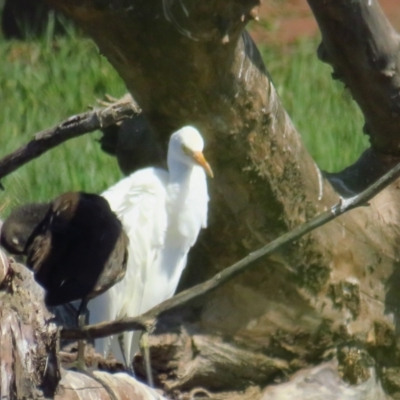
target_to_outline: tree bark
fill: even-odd
[[[4,253],[0,251],[0,355],[0,392],[1,398],[10,399],[37,399],[43,396],[51,397],[54,393],[60,380],[57,353],[58,332],[55,324],[51,322],[51,315],[44,306],[42,289],[33,280],[32,275],[22,266],[9,261]]]
[[[84,399],[109,400],[110,396],[102,384],[91,377],[78,372],[62,370],[62,378],[56,394],[54,400],[69,400]],[[96,371],[95,375],[97,379],[101,379],[113,392],[117,399],[148,400],[165,400],[167,399],[155,390],[138,381],[124,373],[120,373],[112,375],[104,372]]]
[[[111,399],[103,385],[86,374],[62,369],[58,360],[59,338],[58,328],[54,322],[54,315],[47,310],[44,304],[43,290],[34,280],[31,272],[25,267],[10,260],[0,250],[0,395],[2,399],[8,399],[12,400],[53,398],[58,399],[72,399],[82,398]],[[165,398],[152,389],[125,374],[117,374],[113,376],[103,372],[96,372],[96,377],[104,381],[117,396],[122,399],[128,393],[131,400],[161,400]]]
[[[174,129],[186,124],[196,125],[206,137],[206,153],[217,177],[209,184],[211,196],[209,226],[190,258],[188,269],[194,274],[200,270],[202,277],[209,277],[280,235],[336,203],[338,197],[307,152],[282,105],[254,44],[244,28],[247,22],[256,15],[259,0],[218,0],[211,2],[160,0],[119,1],[115,0],[50,0],[84,28],[118,72],[163,142]],[[400,386],[394,378],[400,364],[395,332],[399,316],[397,305],[399,301],[399,191],[395,183],[371,201],[369,207],[355,210],[297,241],[282,252],[271,257],[195,304],[163,316],[151,338],[152,365],[157,384],[171,396],[186,395],[202,389],[211,398],[272,399],[270,385],[280,383],[299,369],[306,374],[310,367],[329,359],[338,359],[331,366],[337,387],[349,383],[348,389],[340,398],[347,399],[367,384],[379,392],[381,383],[388,393],[400,392]],[[339,70],[367,117],[374,152],[381,152],[396,145],[396,117],[387,118],[392,111],[380,98],[388,81],[397,83],[397,70],[392,77],[353,73],[366,67],[364,57],[349,58],[353,66]],[[311,1],[315,13],[330,10],[341,20],[346,12],[345,1]],[[338,46],[344,48],[351,43],[361,52],[367,42],[365,36],[336,30]],[[375,6],[369,11],[377,17],[376,27],[366,32],[373,37],[387,33],[383,15]],[[360,88],[370,78],[375,81],[367,95],[383,106],[378,111],[364,98]],[[298,385],[293,398],[305,399],[321,390]],[[351,26],[362,26],[363,13],[347,13],[345,22]],[[318,19],[326,41],[325,28],[334,17]],[[389,44],[381,48],[396,61],[395,48]],[[330,61],[338,59],[337,52],[330,53]]]
[[[366,151],[355,164],[338,173],[328,175],[336,189],[344,195],[351,195],[365,188],[400,160],[400,51],[400,37],[390,24],[376,0],[330,1],[308,0],[322,33],[322,41],[318,49],[319,58],[333,67],[333,77],[342,81],[362,110],[365,119],[364,132],[369,135],[372,148]]]
[[[345,0],[330,0],[322,2],[318,0],[307,0],[315,16],[322,34],[322,42],[318,50],[320,59],[332,65],[334,77],[341,80],[350,91],[363,112],[365,119],[365,131],[370,137],[372,147],[381,153],[399,156],[400,152],[400,99],[399,95],[400,83],[399,77],[400,69],[400,37],[390,24],[376,0],[365,1],[359,0],[349,2]]]

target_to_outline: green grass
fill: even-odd
[[[125,93],[125,86],[108,63],[99,53],[92,42],[75,34],[54,41],[45,39],[26,43],[0,41],[0,99],[2,106],[0,117],[0,157],[4,156],[29,140],[34,133],[54,125],[69,116],[84,111],[107,93],[117,97]],[[285,106],[302,135],[312,155],[321,167],[330,171],[342,168],[354,161],[366,145],[366,140],[361,133],[362,119],[357,107],[339,85],[331,80],[329,67],[322,64],[315,57],[316,42],[305,42],[288,49],[264,48],[263,55]],[[71,141],[44,155],[2,180],[7,191],[0,192],[0,215],[6,215],[11,207],[29,201],[47,200],[66,190],[79,190],[99,192],[112,184],[121,176],[114,158],[102,153],[95,139],[101,135],[95,133]]]
[[[340,82],[332,80],[331,76],[332,68],[316,59],[317,40],[306,40],[284,48],[269,48],[265,46],[261,48],[264,61],[271,75],[284,106],[302,137],[304,142],[317,164],[324,170],[332,172],[341,170],[355,161],[364,149],[368,148],[368,137],[362,133],[363,117],[357,105],[352,99],[350,94]]]
[[[103,98],[106,93],[117,97],[125,93],[125,88],[123,83],[104,58],[100,56],[94,44],[89,40],[74,36],[59,39],[55,42],[43,40],[39,42],[0,42],[0,99],[2,106],[0,117],[0,157],[7,154],[26,142],[37,132],[54,125],[71,115],[88,110],[88,106],[97,104],[95,98]],[[101,133],[93,133],[70,141],[49,152],[21,168],[3,180],[6,191],[0,193],[0,209],[31,201],[49,200],[60,193],[70,190],[79,190],[99,192],[112,184],[121,176],[115,159],[102,152],[96,140]]]

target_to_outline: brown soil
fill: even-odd
[[[318,33],[318,27],[306,0],[264,0],[259,12],[260,22],[252,24],[250,30],[251,34],[257,43],[275,43],[277,44],[294,42],[297,39],[307,37],[315,37]],[[400,32],[400,4],[399,0],[378,0],[393,26]]]

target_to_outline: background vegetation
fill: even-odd
[[[125,93],[125,86],[108,63],[98,52],[94,44],[72,30],[67,37],[53,39],[47,38],[25,42],[0,40],[0,99],[2,106],[0,117],[0,157],[4,156],[29,140],[34,133],[54,125],[71,115],[87,110],[88,106],[96,104],[96,99],[103,98],[106,93],[118,97]],[[303,137],[313,157],[322,169],[332,171],[340,170],[355,160],[367,143],[366,137],[362,135],[362,117],[355,104],[341,86],[330,79],[330,68],[317,60],[315,53],[317,42],[308,40],[286,47],[261,47],[262,54],[287,111]],[[121,176],[115,159],[103,153],[96,140],[101,134],[95,133],[70,141],[27,165],[3,180],[6,190],[0,193],[0,216],[6,216],[12,206],[31,201],[47,200],[66,190],[79,190],[100,192],[118,180]]]

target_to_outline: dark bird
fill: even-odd
[[[134,118],[125,120],[120,123],[102,129],[103,135],[99,141],[102,149],[106,153],[117,157],[118,164],[124,175],[129,175],[135,171],[144,168],[152,166],[157,166],[164,167],[163,152],[161,147],[157,141],[156,135],[143,115],[140,115]]]
[[[22,255],[26,255],[26,250],[27,244],[37,227],[42,222],[50,207],[50,203],[29,203],[21,206],[13,210],[9,216],[4,222],[1,228],[0,244],[11,254]]]
[[[7,229],[2,229],[1,244],[12,253],[27,254],[26,266],[33,271],[35,279],[45,290],[45,303],[49,306],[59,305],[82,299],[78,312],[78,325],[83,327],[87,301],[104,292],[124,277],[126,271],[128,238],[119,220],[111,210],[108,201],[98,195],[79,192],[68,192],[58,197],[47,206],[46,213],[43,205],[27,205],[14,210],[4,224]],[[83,367],[83,348],[81,342],[78,351],[78,366]],[[18,245],[12,240],[18,238]]]
[[[111,210],[107,201],[99,195],[76,192],[69,192],[60,196],[53,201],[46,215],[35,231],[27,245],[27,267],[33,270],[36,281],[46,290],[45,303],[50,306],[58,305],[81,299],[88,300],[104,292],[124,276],[126,269],[128,239],[119,220]]]

